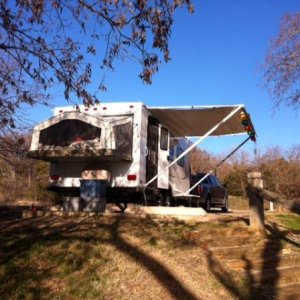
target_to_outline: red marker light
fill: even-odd
[[[78,136],[74,138],[75,143],[76,142],[80,142],[85,141],[85,138],[80,136]]]
[[[50,179],[54,181],[58,181],[59,179],[59,175],[52,175],[51,174]]]
[[[202,185],[198,185],[197,189],[198,195],[201,195],[203,191],[203,186]]]
[[[136,179],[136,175],[134,174],[129,174],[128,176],[127,174],[127,179],[130,181],[135,181]]]

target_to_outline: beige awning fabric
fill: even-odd
[[[213,106],[209,107],[205,106],[179,107],[148,107],[149,110],[152,116],[156,118],[166,125],[175,137],[199,137],[204,135],[213,127],[219,123],[230,113],[239,106],[241,106],[241,110],[246,111],[243,105],[233,105],[231,106]],[[246,133],[244,127],[241,123],[239,112],[238,112],[225,122],[211,134],[211,136],[232,135]]]

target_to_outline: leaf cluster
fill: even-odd
[[[25,0],[18,0],[12,1],[0,0],[0,127],[7,127],[14,128],[16,124],[15,112],[24,105],[49,104],[50,89],[59,84],[63,87],[64,98],[70,101],[73,96],[82,100],[84,104],[89,105],[96,101],[96,96],[89,91],[88,86],[91,82],[95,66],[89,62],[88,57],[95,56],[99,61],[98,67],[102,70],[103,76],[99,83],[99,89],[105,92],[104,76],[107,71],[113,69],[115,59],[133,57],[138,61],[142,68],[140,78],[146,83],[151,84],[153,75],[158,71],[162,56],[165,62],[169,61],[169,40],[173,23],[174,11],[179,7],[186,6],[191,13],[195,9],[189,0],[138,0],[134,1],[126,0],[72,0],[68,1],[56,0],[37,0],[33,1]],[[104,54],[99,50],[104,48]]]

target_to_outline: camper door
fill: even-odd
[[[150,116],[149,116],[148,120],[147,141],[147,149],[146,172],[146,180],[147,182],[153,178],[154,176],[168,165],[169,143],[169,134],[168,129],[160,125],[156,119]],[[149,186],[165,189],[169,189],[169,170],[167,170],[162,174],[154,181]]]
[[[162,126],[159,126],[159,136],[158,157],[158,169],[157,171],[159,172],[168,166],[169,162],[168,163],[169,149],[169,142],[170,138],[169,136],[169,132],[167,128]],[[168,189],[169,187],[169,169],[168,169],[158,177],[157,187],[163,189]]]

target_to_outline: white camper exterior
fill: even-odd
[[[169,164],[169,160],[173,160],[187,148],[187,140],[182,138],[173,138],[172,134],[164,123],[154,118],[143,103],[105,103],[89,107],[82,106],[76,107],[71,106],[55,108],[53,117],[35,126],[33,133],[29,156],[33,158],[46,160],[50,162],[50,188],[65,194],[71,193],[76,194],[79,190],[82,173],[87,170],[105,170],[109,174],[108,191],[115,197],[135,194],[142,191],[146,183]],[[147,192],[165,196],[169,191],[174,195],[185,192],[189,187],[189,164],[186,156],[170,169],[167,170],[160,176],[147,188]]]
[[[78,195],[81,181],[86,174],[95,174],[97,180],[104,174],[108,183],[107,196],[109,200],[116,202],[139,201],[147,203],[146,196],[155,196],[151,198],[170,204],[170,198],[192,199],[190,192],[195,186],[190,188],[190,170],[187,154],[207,137],[212,136],[247,134],[245,130],[245,124],[251,127],[250,135],[243,144],[250,139],[255,140],[256,134],[249,115],[243,105],[217,106],[168,107],[146,107],[142,102],[103,103],[88,107],[84,106],[75,106],[59,107],[54,109],[54,116],[34,127],[31,145],[28,157],[45,160],[51,162],[50,173],[50,187],[64,195]],[[186,136],[199,138],[193,144],[187,140]],[[241,123],[241,115],[245,120]]]

